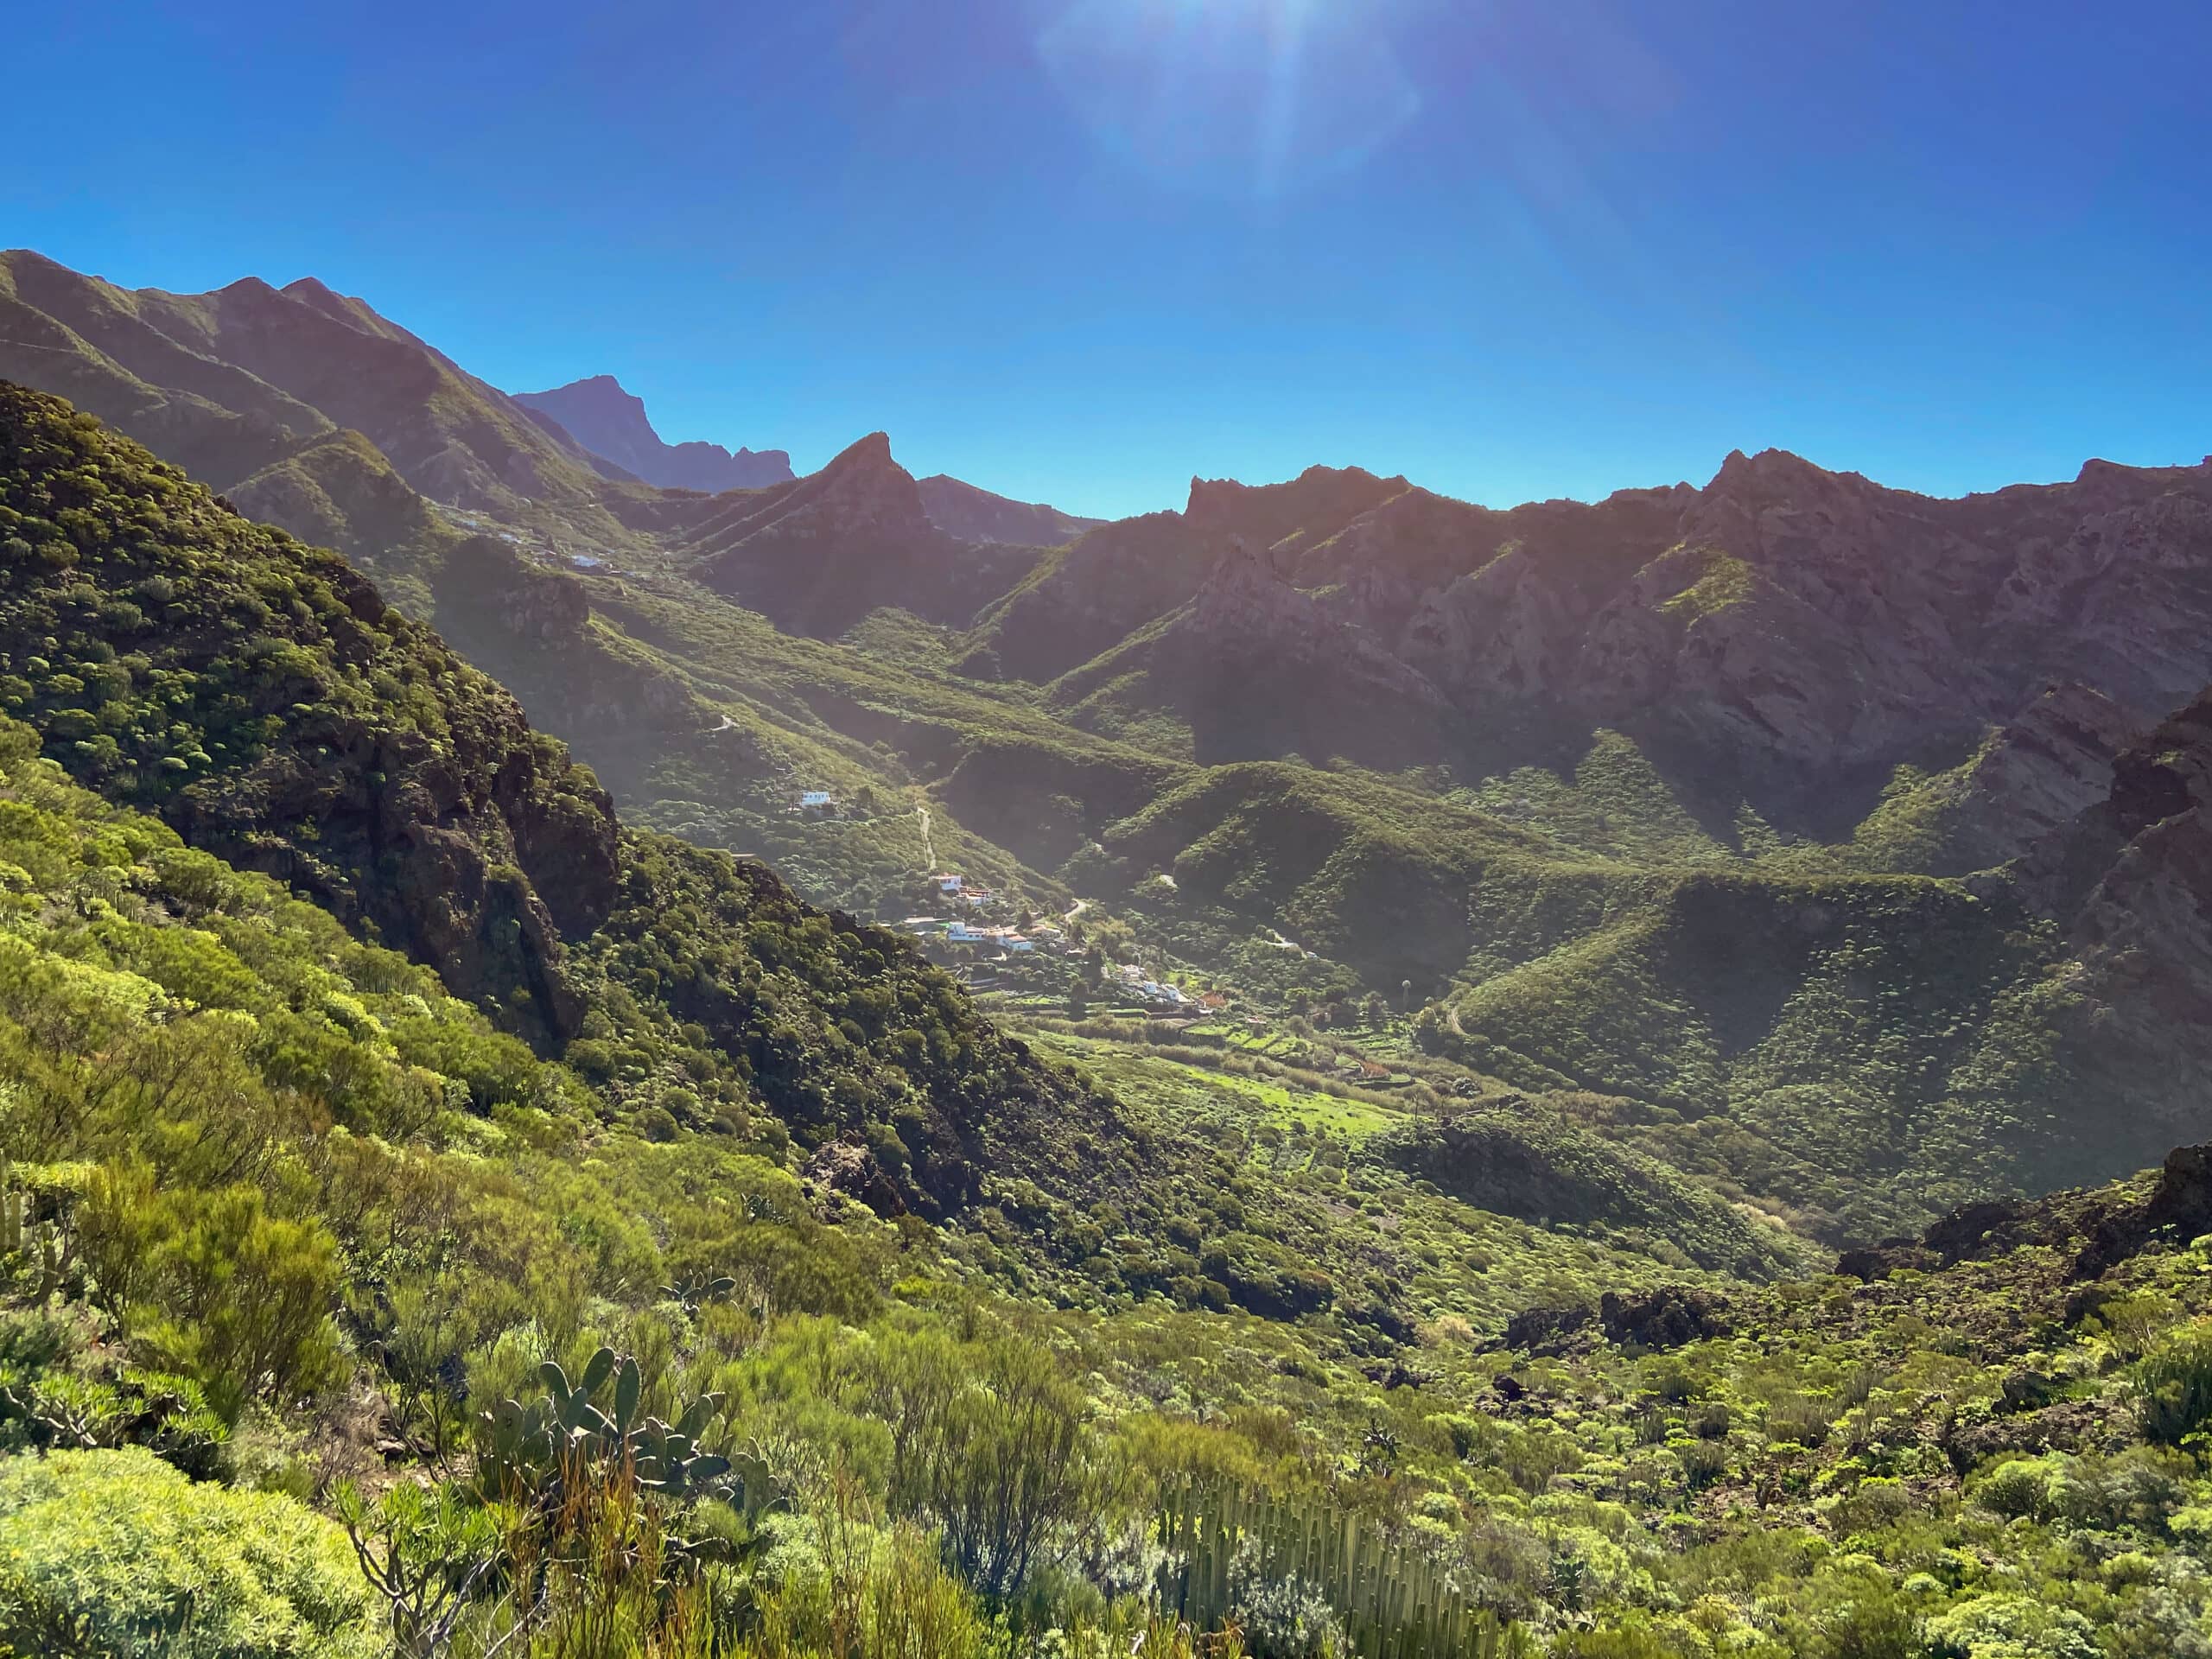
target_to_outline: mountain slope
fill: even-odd
[[[2151,969],[2189,878],[2112,844],[2055,899],[2023,869],[2109,791],[2113,759],[2208,679],[2204,469],[2088,468],[2072,483],[1932,503],[1777,455],[1732,458],[1712,482],[1491,512],[1371,474],[1317,469],[1280,486],[1196,482],[1185,512],[1096,528],[1062,548],[978,545],[947,533],[879,437],[806,480],[710,499],[576,472],[608,537],[518,490],[499,512],[433,508],[370,436],[230,359],[237,307],[265,308],[288,338],[397,353],[395,378],[423,367],[422,348],[359,304],[312,287],[202,304],[117,291],[16,261],[0,339],[188,453],[251,461],[210,480],[351,553],[595,766],[629,817],[788,866],[814,894],[893,918],[935,906],[925,877],[949,865],[1007,893],[1008,914],[1075,906],[1159,971],[1221,980],[1273,1018],[1433,998],[1424,1037],[1468,1070],[1540,1094],[1586,1096],[1570,1120],[1758,1199],[1796,1203],[1821,1231],[1888,1224],[1966,1191],[2088,1177],[2198,1131],[2191,1055],[2159,1034],[2159,995],[2195,970]],[[424,404],[410,442],[444,443],[461,416]],[[2139,1032],[2139,1060],[2113,1065],[2099,1032]],[[796,812],[799,791],[831,794],[836,812]],[[2075,918],[2113,872],[2096,930]]]
[[[788,481],[793,477],[786,451],[741,448],[734,453],[717,445],[699,441],[668,445],[651,425],[642,401],[623,389],[613,377],[601,374],[543,391],[513,394],[513,401],[526,410],[550,419],[557,429],[593,454],[648,484],[716,493],[734,489],[755,489]]]
[[[879,607],[897,607],[933,622],[962,622],[1020,578],[1034,561],[1036,550],[1010,545],[963,543],[931,521],[918,482],[893,461],[887,438],[879,432],[854,443],[818,472],[784,486],[731,499],[690,535],[683,546],[709,584],[789,632],[834,638]]]
[[[1027,580],[981,617],[968,660],[969,671],[1045,683],[1076,669],[1192,599],[1224,555],[1237,547],[1254,552],[1279,549],[1282,561],[1405,487],[1404,480],[1378,480],[1359,470],[1314,467],[1291,483],[1255,488],[1193,479],[1185,511],[1148,515],[1103,525],[1040,562]]]
[[[556,741],[532,731],[510,696],[396,612],[339,558],[242,519],[170,468],[54,398],[0,383],[0,709],[37,728],[50,757],[111,798],[157,813],[192,843],[291,884],[349,924],[371,927],[541,1048],[564,1052],[622,1108],[702,1130],[757,1097],[805,1147],[873,1133],[908,1205],[943,1213],[977,1201],[984,1169],[1067,1185],[1051,1144],[1077,1123],[1113,1147],[1083,1180],[1131,1158],[1114,1104],[1001,1036],[899,936],[804,906],[766,868],[619,826],[605,794]]]
[[[1047,505],[1020,502],[982,490],[943,474],[918,480],[924,507],[933,524],[963,541],[1005,543],[1026,546],[1053,546],[1062,544],[1107,521],[1066,514]]]
[[[26,251],[0,254],[0,372],[72,396],[86,409],[176,455],[197,476],[224,490],[338,428],[362,433],[410,488],[435,501],[593,546],[627,546],[684,512],[683,502],[606,473],[588,450],[359,300],[339,296],[311,277],[279,289],[252,277],[200,296],[120,289]]]
[[[398,948],[442,964],[458,988],[500,1007],[516,1028],[549,1044],[573,1033],[582,1009],[562,974],[560,931],[589,932],[612,904],[614,823],[605,794],[552,743],[531,733],[512,700],[397,612],[341,560],[245,519],[58,402],[0,383],[0,511],[10,578],[0,610],[5,709],[40,724],[58,759],[125,801],[158,811],[196,843],[292,882],[345,919],[369,921]]]

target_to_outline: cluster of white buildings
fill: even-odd
[[[918,937],[939,938],[945,944],[996,950],[1009,954],[1033,953],[1042,946],[1058,950],[1065,945],[1064,930],[1046,924],[1025,931],[1014,927],[984,924],[956,917],[950,920],[924,915],[907,918],[900,925],[905,931]],[[943,899],[969,912],[984,910],[996,902],[999,895],[987,888],[969,885],[961,874],[944,871],[930,878]]]
[[[1180,1007],[1197,1004],[1197,1000],[1175,985],[1146,977],[1141,967],[1135,964],[1124,964],[1119,968],[1116,975],[1125,988],[1148,1003]]]

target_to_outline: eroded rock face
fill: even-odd
[[[2212,1146],[2188,1145],[2170,1150],[2149,1190],[2066,1192],[2039,1198],[1984,1201],[1961,1205],[1931,1223],[1917,1237],[1897,1237],[1841,1253],[1834,1271],[1870,1281],[1897,1270],[1936,1271],[1968,1261],[1994,1259],[2029,1245],[2072,1251],[2069,1277],[2087,1281],[2148,1249],[2182,1248],[2212,1230]],[[2088,1313],[2113,1292],[2089,1283],[2074,1299],[2069,1320]]]
[[[2201,1108],[2202,1079],[2212,1067],[2212,692],[2207,692],[2124,752],[2116,762],[2107,798],[2040,855],[2024,877],[2068,922],[2083,1000],[2069,1035],[2100,1072],[2142,1094],[2151,1109],[2146,1138],[2179,1139]]]
[[[1626,1297],[1607,1291],[1601,1299],[1599,1317],[1608,1340],[1661,1351],[1729,1332],[1726,1300],[1710,1292],[1675,1285]]]
[[[889,1218],[907,1213],[908,1207],[900,1193],[867,1146],[856,1139],[849,1137],[823,1145],[809,1159],[804,1169],[805,1177],[828,1190],[855,1198],[879,1215]]]
[[[1706,489],[1670,494],[1676,514],[1665,548],[1625,569],[1587,550],[1579,559],[1523,541],[1428,591],[1408,621],[1398,646],[1471,715],[1522,700],[1571,710],[1587,722],[1657,733],[1765,768],[1811,775],[1840,766],[1885,766],[1935,745],[1971,746],[1986,727],[2012,720],[2047,683],[2074,684],[2112,709],[2050,710],[2107,737],[2183,697],[2212,671],[2212,471],[2089,467],[2077,483],[1946,502],[1916,497],[1771,452],[1731,457]],[[1434,569],[1433,550],[1391,548],[1364,522],[1338,537],[1413,569]],[[1629,555],[1645,518],[1618,524],[1614,550]]]
[[[1818,791],[1843,771],[1878,780],[1901,761],[1970,755],[1993,728],[2017,727],[1985,782],[2045,830],[2063,818],[2114,747],[2212,678],[2212,467],[2133,469],[2091,463],[2074,482],[1947,501],[1916,496],[1772,452],[1731,455],[1707,486],[1623,493],[1597,505],[1546,502],[1498,513],[1408,487],[1388,495],[1338,527],[1272,547],[1267,564],[1335,622],[1353,625],[1446,697],[1459,732],[1543,734],[1612,727],[1707,760],[1715,775],[1767,781],[1779,795]],[[1259,493],[1203,483],[1181,521],[1186,527],[1228,518]],[[1213,607],[1222,640],[1246,620],[1278,638],[1283,607]],[[2077,689],[2050,707],[2036,706],[2051,687]]]

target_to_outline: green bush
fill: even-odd
[[[2212,1417],[2212,1323],[2199,1322],[2183,1329],[2137,1363],[2133,1378],[2139,1421],[2145,1436],[2172,1445]]]
[[[345,1659],[377,1651],[366,1622],[368,1596],[341,1530],[289,1497],[196,1484],[143,1448],[20,1456],[0,1462],[0,1636],[22,1655],[133,1656],[156,1653],[176,1659]]]
[[[2097,1659],[2100,1650],[2094,1629],[2081,1613],[2020,1594],[1998,1593],[1974,1597],[1928,1622],[1923,1631],[1929,1652],[1936,1659]]]
[[[112,1203],[133,1206],[133,1214],[105,1220],[108,1232],[143,1249],[142,1260],[130,1266],[132,1294],[122,1312],[136,1341],[201,1382],[213,1407],[229,1421],[253,1399],[284,1405],[335,1380],[341,1356],[331,1316],[340,1282],[334,1242],[321,1225],[269,1216],[258,1190],[242,1186],[212,1194],[188,1190],[161,1194],[118,1181]],[[111,1274],[124,1270],[119,1261],[110,1265]]]

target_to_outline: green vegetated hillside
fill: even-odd
[[[2196,1132],[2171,1065],[2119,1066],[2099,1035],[2149,1017],[2067,989],[2077,943],[2038,892],[2010,902],[1976,874],[2024,859],[2103,798],[2114,755],[2187,672],[2201,480],[2189,469],[2089,468],[2074,486],[1929,504],[1777,455],[1732,459],[1713,483],[1492,512],[1351,469],[1260,487],[1196,482],[1185,511],[1091,528],[1055,550],[962,541],[931,518],[926,493],[871,438],[807,480],[710,499],[623,477],[364,306],[307,283],[185,296],[126,293],[25,254],[10,257],[0,361],[119,423],[256,513],[338,547],[588,760],[630,823],[764,859],[811,899],[884,921],[943,911],[926,877],[950,868],[1004,895],[996,920],[1084,912],[1104,946],[1278,1021],[1382,998],[1436,1007],[1414,1036],[1501,1086],[1588,1095],[1584,1125],[1834,1239],[1921,1218],[1960,1196],[2113,1174]],[[1891,634],[1827,614],[1806,583],[1852,561],[1892,571]],[[2039,597],[2071,581],[2096,586],[2094,615],[2070,637]],[[1921,573],[1929,548],[1990,604],[1973,620]],[[2137,662],[2111,646],[2119,617],[2160,617]],[[2094,551],[2171,546],[2166,563]],[[1854,715],[1844,683],[1885,688]],[[1945,678],[1971,656],[1982,680]]]
[[[444,971],[454,988],[595,1089],[602,1116],[659,1138],[700,1133],[813,1155],[881,1211],[964,1220],[979,1258],[1059,1282],[1063,1299],[1093,1300],[1166,1290],[1191,1306],[1220,1299],[1290,1312],[1252,1274],[1200,1273],[1157,1255],[1160,1230],[1213,1179],[1213,1154],[1173,1109],[1144,1112],[993,1028],[953,982],[891,933],[802,905],[763,864],[619,826],[594,779],[526,723],[505,693],[394,610],[340,561],[234,515],[162,465],[54,400],[11,390],[0,435],[10,566],[1,597],[10,709],[35,724],[48,755],[116,802],[159,814],[194,843],[282,879],[340,918]],[[1789,1254],[1713,1209],[1722,1243],[1676,1239],[1666,1249],[1730,1271],[1766,1271]],[[1630,1204],[1606,1216],[1629,1249],[1655,1252],[1669,1228]],[[1344,1300],[1341,1318],[1388,1332],[1402,1322],[1382,1296]],[[1103,1203],[1141,1217],[1135,1232],[1097,1234],[1085,1217]],[[1310,1312],[1339,1306],[1325,1274],[1313,1284]],[[1296,1236],[1304,1224],[1279,1217],[1262,1236]]]
[[[1054,1307],[931,1230],[893,1224],[792,1173],[762,1144],[613,1121],[588,1068],[543,1061],[404,956],[353,938],[325,912],[70,783],[29,727],[0,724],[0,1639],[15,1654],[493,1652],[905,1653],[1456,1651],[1593,1656],[2190,1655],[2212,1637],[2202,1517],[2212,1507],[2201,1427],[2212,1414],[2212,1280],[2196,1240],[2212,1223],[2205,1155],[2179,1153],[2158,1178],[2037,1205],[1981,1205],[1817,1275],[1761,1287],[1604,1242],[1630,1205],[1694,1249],[1738,1251],[1756,1235],[1676,1180],[1599,1156],[1559,1125],[1534,1169],[1509,1102],[1435,1128],[1388,1103],[1317,1093],[1164,1052],[1096,1057],[1116,1090],[1206,1149],[1203,1197],[1168,1218],[1099,1203],[1072,1243],[1131,1236],[1169,1272],[1276,1300],[1263,1315],[1205,1294]],[[1390,1330],[1317,1307],[1323,1287],[1373,1302]]]
[[[0,512],[5,513],[4,709],[35,721],[53,758],[118,801],[157,812],[197,845],[282,878],[338,915],[450,975],[452,984],[546,1052],[581,1052],[617,1103],[643,1122],[709,1129],[758,1096],[805,1146],[871,1133],[911,1201],[935,1209],[966,1205],[976,1193],[976,1153],[995,1135],[1014,1163],[1046,1156],[1039,1137],[1082,1124],[1122,1141],[1111,1110],[982,1021],[950,982],[891,935],[809,909],[765,868],[619,826],[596,780],[527,724],[508,695],[394,611],[340,561],[238,518],[179,474],[54,400],[10,388],[0,408]]]

